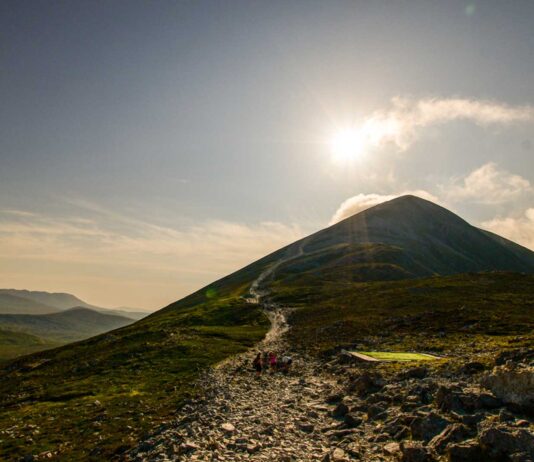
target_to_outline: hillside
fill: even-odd
[[[0,325],[5,329],[26,332],[58,342],[75,341],[131,324],[131,319],[119,316],[105,314],[86,308],[79,307],[70,309],[57,313],[45,314],[41,315],[13,314],[6,314],[0,315]]]
[[[188,400],[201,370],[254,345],[267,331],[268,322],[260,306],[248,297],[250,286],[261,279],[261,289],[269,288],[275,300],[291,308],[289,339],[295,348],[320,356],[342,344],[360,343],[369,347],[438,348],[450,355],[457,355],[461,345],[463,361],[482,344],[491,353],[511,347],[514,337],[523,336],[514,345],[530,345],[532,341],[532,293],[534,276],[520,273],[534,273],[534,253],[508,241],[473,227],[449,211],[422,199],[406,196],[372,208],[281,249],[129,326],[71,345],[21,358],[5,365],[0,376],[0,404],[6,411],[0,418],[0,426],[18,428],[0,444],[0,457],[50,450],[57,451],[72,459],[107,458],[132,446],[143,433],[170,419],[178,406]],[[38,426],[40,433],[27,442],[28,423]],[[484,274],[454,274],[467,272],[492,272]],[[446,324],[445,338],[440,332]]]
[[[29,299],[17,296],[7,293],[0,292],[0,314],[47,314],[59,311],[57,308]]]
[[[534,252],[496,235],[472,226],[453,213],[431,202],[412,196],[404,196],[361,212],[315,234],[295,243],[288,250],[299,246],[302,254],[282,265],[277,272],[278,277],[307,274],[311,277],[317,275],[322,279],[361,281],[399,279],[470,272],[497,271],[534,272]]]
[[[6,294],[30,300],[53,307],[59,310],[64,310],[75,307],[94,308],[93,306],[83,301],[71,294],[65,293],[53,293],[42,291],[36,291],[12,289],[0,289],[0,294]]]
[[[25,354],[28,354],[59,346],[59,343],[41,338],[24,332],[12,331],[0,329],[0,362]]]

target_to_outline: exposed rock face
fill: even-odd
[[[517,365],[509,362],[506,365],[496,367],[482,378],[481,383],[485,388],[489,389],[498,397],[506,403],[517,405],[524,409],[530,413],[534,413],[534,367]]]

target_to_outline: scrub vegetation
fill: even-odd
[[[15,460],[27,454],[37,454],[50,451],[64,460],[106,460],[130,446],[146,433],[170,418],[179,405],[194,393],[194,384],[200,370],[233,354],[244,351],[262,338],[268,327],[268,321],[258,306],[246,303],[237,293],[218,296],[212,291],[207,296],[199,295],[200,302],[192,305],[178,303],[135,324],[80,342],[18,359],[4,365],[0,378],[0,406],[4,410],[0,415],[0,460]]]

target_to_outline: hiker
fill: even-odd
[[[283,356],[279,364],[279,369],[282,373],[286,374],[289,372],[291,364],[292,364],[292,359],[290,356],[286,355],[284,356]]]
[[[271,370],[271,374],[275,372],[276,372],[277,366],[277,357],[275,353],[274,352],[270,352],[269,355],[269,366]]]
[[[253,368],[254,368],[256,372],[256,376],[260,376],[262,372],[262,359],[261,354],[259,351],[253,361]]]
[[[263,371],[266,373],[269,367],[269,353],[265,351],[264,353],[263,351],[263,361],[262,359]]]

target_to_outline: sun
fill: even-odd
[[[359,158],[365,150],[367,142],[367,137],[363,130],[356,128],[348,128],[339,131],[333,135],[329,143],[331,152],[336,160],[343,161],[350,161]]]

